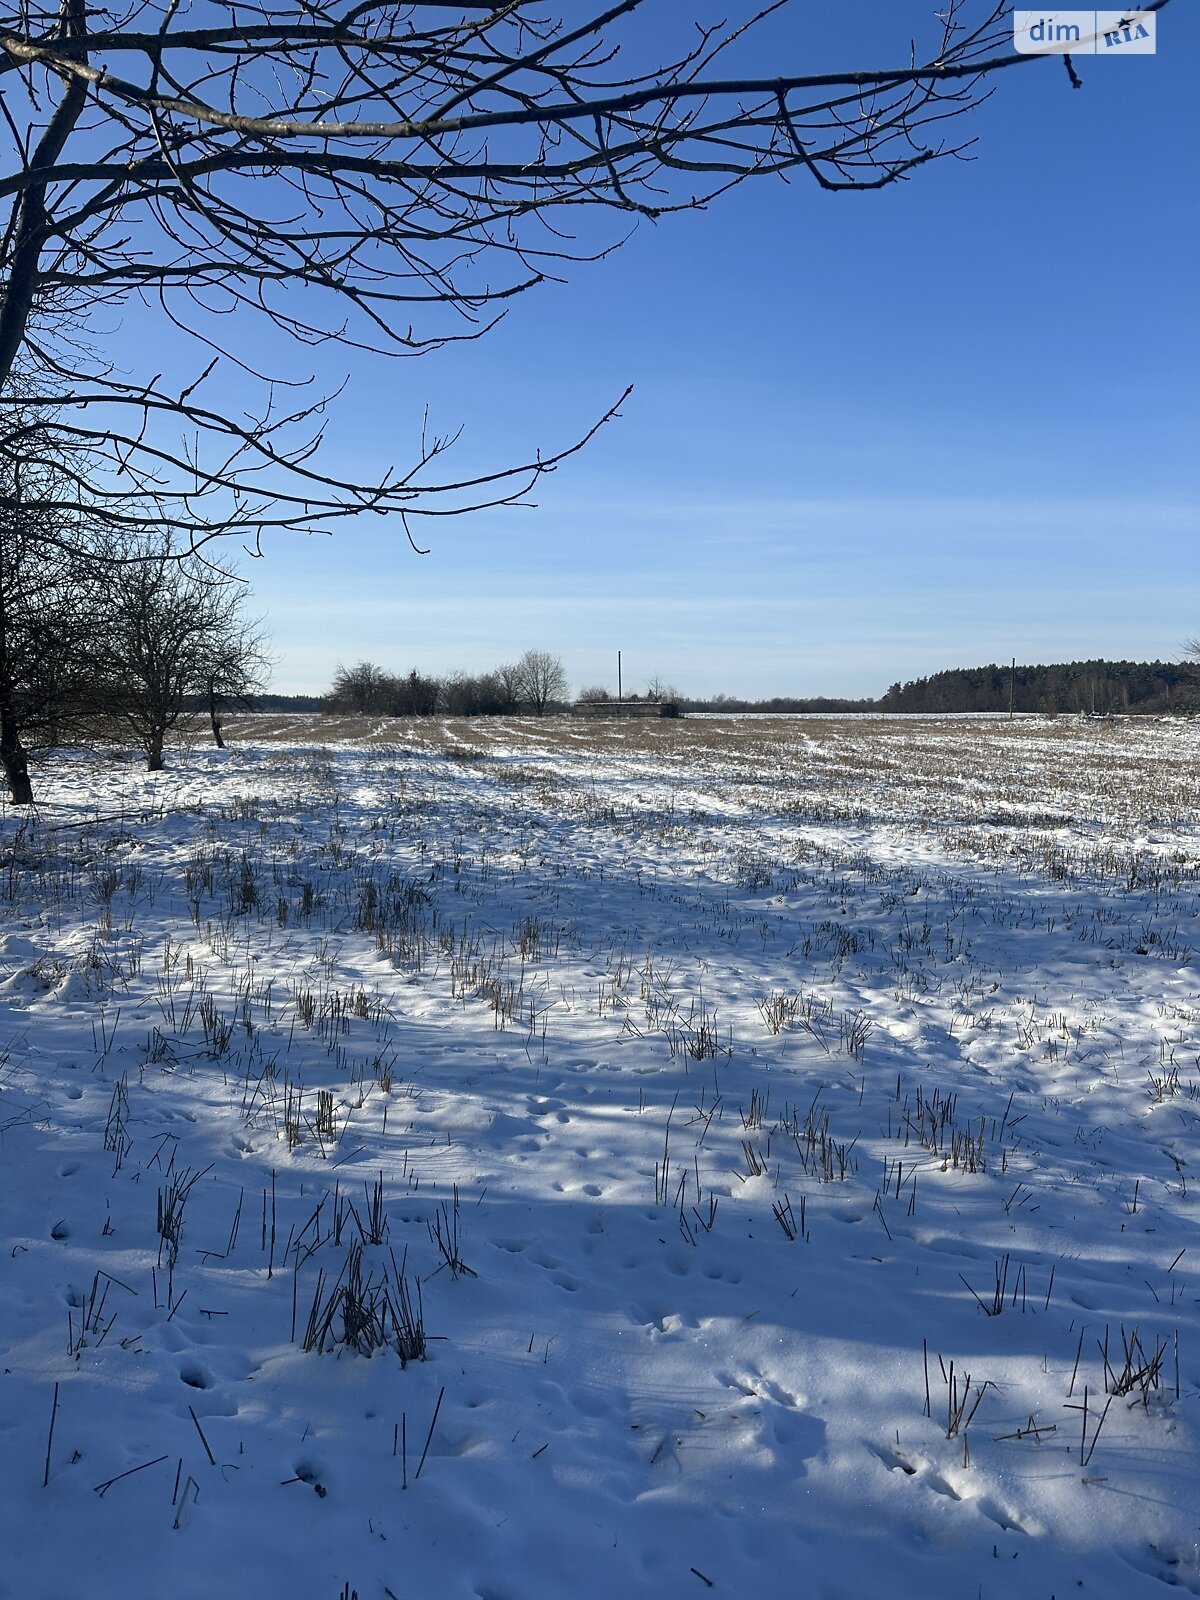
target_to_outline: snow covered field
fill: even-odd
[[[45,769],[37,821],[6,811],[0,826],[0,1589],[3,1600],[241,1600],[631,1600],[635,1597],[1148,1597],[1200,1590],[1200,1247],[1196,1221],[1200,1108],[1200,725],[955,719],[380,724],[245,718],[227,755],[198,745],[156,777],[129,761],[79,754]]]

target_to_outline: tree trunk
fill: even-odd
[[[28,768],[26,752],[21,742],[8,685],[0,685],[0,759],[13,803],[17,805],[33,804],[33,793]]]
[[[151,729],[147,742],[147,769],[152,772],[161,771],[164,767],[163,748],[164,730],[158,727]]]
[[[226,748],[222,733],[222,723],[218,697],[210,691],[209,700],[209,710],[212,732],[215,744],[220,749]]]
[[[6,241],[9,266],[3,302],[0,306],[0,383],[6,383],[25,338],[28,321],[40,283],[40,255],[46,240],[48,176],[42,176],[25,187],[15,215],[15,225]],[[61,101],[49,118],[34,151],[26,156],[27,173],[50,174],[87,104],[88,85],[78,78],[69,81]],[[87,0],[66,0],[61,12],[64,33],[78,40],[85,36],[87,28]],[[87,63],[87,53],[83,50],[78,58]]]
[[[9,648],[8,612],[6,602],[6,584],[0,576],[0,760],[13,804],[28,805],[33,804],[33,791],[28,771],[27,754],[22,744],[15,702],[13,664]]]

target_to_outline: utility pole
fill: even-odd
[[[1015,687],[1015,672],[1016,660],[1013,656],[1010,680],[1010,722],[1014,717]]]
[[[622,651],[618,650],[618,705],[622,702],[623,697],[622,690],[622,675],[621,652]]]

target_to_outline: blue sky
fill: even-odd
[[[826,195],[803,180],[747,186],[705,213],[643,226],[619,253],[519,302],[486,340],[402,363],[356,356],[330,429],[330,463],[367,475],[412,458],[426,404],[436,429],[465,428],[455,461],[466,470],[567,443],[633,383],[622,417],[538,489],[538,509],[489,512],[429,529],[430,555],[414,556],[399,530],[367,518],[329,539],[277,539],[245,570],[275,639],[278,690],[321,691],[337,663],[369,658],[395,670],[480,670],[534,647],[560,652],[573,685],[615,681],[616,650],[623,650],[627,689],[658,673],[691,694],[879,694],[893,680],[996,659],[1173,658],[1200,626],[1197,496],[1197,140],[1194,97],[1200,30],[1195,0],[1177,0],[1160,19],[1156,57],[1078,62],[1086,86],[1073,93],[1059,61],[1045,59],[998,76],[994,99],[973,116],[974,160],[937,163],[885,193]],[[760,68],[893,65],[909,32],[927,27],[934,4],[846,0],[831,8],[797,1],[755,49]],[[662,0],[660,27],[689,8]]]

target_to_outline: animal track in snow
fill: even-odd
[[[1016,1513],[1004,1507],[990,1496],[981,1496],[974,1503],[982,1514],[994,1522],[1004,1531],[1012,1531],[1025,1535],[1041,1531],[1039,1526],[1025,1524]]]
[[[723,1282],[733,1285],[741,1284],[742,1274],[735,1269],[725,1267],[718,1263],[703,1268],[703,1276],[711,1281],[718,1282]]]
[[[768,1400],[774,1404],[789,1409],[804,1407],[805,1397],[796,1394],[775,1380],[758,1373],[748,1373],[740,1376],[729,1372],[717,1373],[717,1381],[727,1387],[732,1388],[749,1398]]]
[[[888,1445],[881,1446],[868,1442],[867,1447],[890,1471],[899,1470],[909,1476],[915,1476],[919,1467],[905,1455],[899,1448]]]
[[[1181,1550],[1148,1542],[1136,1552],[1118,1551],[1122,1559],[1135,1570],[1157,1579],[1167,1585],[1200,1595],[1200,1554],[1195,1546]]]
[[[301,1482],[310,1485],[321,1498],[325,1497],[328,1491],[323,1479],[324,1475],[319,1467],[309,1459],[305,1459],[296,1464],[294,1471],[295,1478]]]
[[[936,1492],[946,1496],[955,1501],[961,1501],[963,1497],[947,1479],[935,1471],[930,1471],[922,1480]]]

